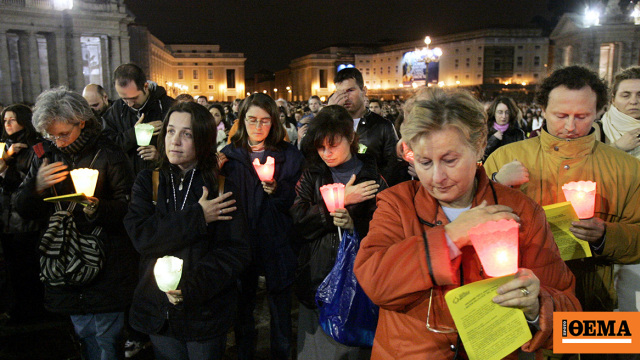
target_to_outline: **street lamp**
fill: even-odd
[[[426,47],[422,48],[423,49],[418,50],[419,55],[421,59],[425,64],[425,85],[428,85],[428,74],[429,68],[428,70],[429,63],[433,62],[438,63],[443,53],[442,49],[438,47],[431,49],[430,46],[431,42],[432,42],[430,37],[426,35],[425,41]]]

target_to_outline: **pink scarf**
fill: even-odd
[[[496,130],[504,133],[508,128],[509,127],[509,123],[502,125],[500,125],[496,122],[494,122],[493,127]]]

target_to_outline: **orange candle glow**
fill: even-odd
[[[591,181],[579,181],[577,182],[570,182],[563,185],[562,189],[567,200],[570,201],[579,219],[588,219],[594,217],[596,187],[596,183]]]
[[[322,195],[323,199],[328,210],[331,213],[335,211],[335,209],[340,209],[344,208],[344,195],[345,185],[340,183],[333,183],[335,184],[330,184],[320,187],[320,191]]]
[[[257,173],[260,180],[263,181],[269,181],[273,180],[274,170],[275,164],[274,157],[268,156],[266,160],[265,164],[260,164],[259,159],[256,158],[253,163],[253,165]]]
[[[468,235],[479,257],[486,274],[493,277],[497,277],[516,273],[518,269],[518,225],[516,221],[503,219],[498,221],[490,221],[479,225],[469,230]]]
[[[4,154],[6,143],[4,142],[0,142],[0,158],[2,158]]]
[[[404,159],[409,162],[412,163],[414,162],[414,154],[413,152],[406,143],[402,142],[402,144]]]

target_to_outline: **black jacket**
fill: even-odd
[[[293,234],[292,221],[289,211],[295,197],[295,185],[299,178],[304,159],[302,154],[294,145],[281,140],[278,151],[265,150],[264,157],[271,156],[275,161],[274,179],[276,180],[276,190],[271,196],[266,193],[251,162],[249,153],[243,148],[237,148],[232,144],[227,145],[222,151],[229,160],[223,167],[222,173],[235,184],[238,189],[235,193],[237,202],[241,205],[247,215],[248,227],[248,235],[252,250],[253,261],[259,268],[264,269],[267,288],[270,293],[277,293],[289,287],[293,283],[296,260],[292,245]]]
[[[17,194],[17,190],[29,171],[34,152],[32,146],[44,140],[42,138],[35,136],[29,140],[25,135],[25,131],[23,130],[5,139],[6,149],[15,143],[22,143],[27,145],[28,147],[21,150],[6,161],[7,168],[4,177],[0,177],[0,186],[2,206],[2,222],[3,226],[2,231],[5,233],[22,233],[39,231],[46,225],[46,221],[30,219],[25,219],[19,215],[12,205],[12,200]]]
[[[396,146],[398,139],[395,129],[392,123],[379,115],[368,110],[360,120],[357,127],[358,140],[360,144],[366,146],[366,153],[373,155],[380,173],[385,179],[391,175],[392,170],[395,165],[396,157]]]
[[[483,162],[488,158],[490,154],[500,147],[505,145],[525,139],[525,134],[523,130],[515,123],[511,123],[507,130],[503,133],[502,140],[499,139],[492,135],[498,131],[492,127],[489,128],[488,135],[488,140],[483,159]]]
[[[198,170],[186,174],[182,191],[179,190],[179,174],[175,171],[174,178],[176,205],[169,172],[160,171],[157,199],[157,205],[152,204],[152,191],[151,170],[144,170],[138,176],[133,187],[131,202],[124,223],[137,251],[141,254],[140,281],[136,288],[130,314],[130,323],[136,330],[149,334],[160,334],[177,338],[183,341],[202,341],[225,334],[233,323],[237,300],[237,280],[242,270],[250,262],[250,251],[246,233],[246,219],[241,209],[228,214],[234,218],[229,221],[216,221],[206,224],[202,207],[198,204],[203,192],[203,185],[208,188],[210,200],[218,196],[218,184],[207,184]],[[174,306],[169,301],[165,293],[158,288],[153,272],[156,259],[168,255],[178,257],[184,261],[181,279],[177,289],[182,290],[184,302]],[[237,192],[228,179],[225,183],[225,192]],[[180,210],[184,200],[183,194],[190,188],[183,210]]]
[[[51,188],[38,195],[35,189],[37,171],[45,157],[51,163],[59,161],[69,166],[68,170],[89,166],[97,151],[101,150],[92,168],[100,170],[94,196],[100,200],[95,219],[89,219],[83,211],[81,206],[76,206],[73,214],[78,230],[83,233],[90,233],[97,225],[103,228],[101,236],[105,253],[105,263],[98,276],[92,283],[80,287],[64,286],[45,286],[45,306],[49,311],[71,314],[97,313],[122,311],[128,307],[136,282],[135,270],[136,262],[135,252],[121,222],[126,212],[133,179],[125,155],[119,147],[103,135],[99,134],[90,140],[84,148],[74,155],[64,154],[48,141],[43,143],[44,156],[34,155],[29,172],[14,201],[14,205],[21,216],[25,218],[48,220],[49,216],[55,211],[54,204],[42,200],[47,197],[55,196]],[[55,185],[58,195],[75,193],[75,188],[69,175],[65,180]],[[68,202],[61,202],[63,209],[68,207]]]
[[[146,103],[141,109],[135,110],[130,107],[121,99],[116,100],[102,117],[104,130],[105,134],[122,147],[128,158],[135,175],[143,169],[152,168],[152,162],[143,160],[137,153],[137,145],[134,127],[140,116],[145,115],[143,123],[159,120],[163,120],[169,109],[173,103],[174,99],[168,96],[164,88],[152,82],[149,82],[149,90],[150,94]],[[154,136],[151,141],[151,145],[156,145],[158,136]]]
[[[296,199],[290,210],[294,223],[300,248],[294,286],[295,292],[301,303],[310,308],[315,308],[315,296],[318,287],[329,273],[335,264],[339,242],[337,227],[333,223],[333,219],[329,214],[319,190],[321,186],[334,183],[329,167],[323,163],[312,165],[304,171],[296,187]],[[354,222],[356,231],[361,238],[367,235],[370,221],[376,208],[376,202],[375,198],[361,203],[345,206]],[[365,181],[374,180],[380,185],[379,191],[385,190],[388,186],[378,172],[374,157],[364,154],[358,154],[358,158],[364,162],[363,167],[356,176],[355,185]]]

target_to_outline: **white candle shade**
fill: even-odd
[[[2,158],[4,154],[6,144],[4,142],[0,142],[0,158]]]
[[[99,173],[99,170],[84,168],[71,170],[70,174],[75,187],[77,193],[82,193],[87,196],[93,196],[95,191],[96,186]]]
[[[134,127],[137,143],[138,146],[148,146],[152,138],[154,130],[154,126],[149,124],[139,124]]]
[[[157,285],[161,291],[165,292],[177,289],[181,278],[183,263],[182,259],[172,256],[165,256],[161,258],[158,258],[154,267],[154,274]]]

